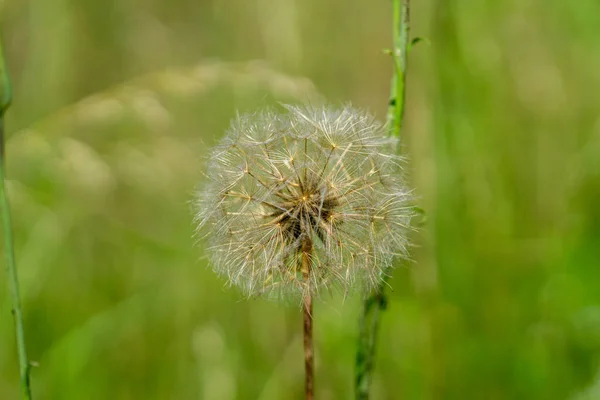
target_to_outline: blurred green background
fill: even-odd
[[[6,55],[13,78],[14,102],[7,119],[9,181],[30,357],[40,364],[31,374],[36,399],[300,399],[304,395],[300,310],[259,299],[247,301],[213,274],[194,240],[189,201],[201,179],[207,149],[220,138],[235,112],[322,96],[332,102],[350,102],[385,117],[392,61],[380,51],[391,44],[391,1],[251,0],[6,0],[0,3]],[[600,3],[596,1],[529,0],[483,1],[413,0],[413,35],[427,37],[430,43],[416,46],[410,56],[404,147],[411,181],[428,218],[425,227],[414,237],[413,262],[395,269],[389,310],[384,314],[372,399],[600,399]],[[360,298],[324,299],[315,306],[317,399],[351,399]],[[0,291],[0,399],[18,398],[18,372],[6,276],[2,269]]]

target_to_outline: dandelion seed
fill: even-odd
[[[242,288],[247,295],[265,294],[276,296],[299,295],[304,299],[332,289],[367,291],[378,285],[396,256],[405,257],[412,209],[410,192],[403,182],[401,158],[395,154],[397,139],[387,137],[384,127],[370,115],[350,107],[337,108],[285,106],[287,112],[282,114],[269,110],[250,115],[238,116],[221,142],[213,149],[208,162],[208,184],[198,193],[196,202],[198,233],[208,238],[207,253],[216,272],[227,277],[229,282]]]

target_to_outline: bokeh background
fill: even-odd
[[[392,61],[380,51],[391,44],[391,1],[297,0],[6,0],[0,3],[5,52],[13,78],[14,103],[7,117],[9,182],[30,357],[40,365],[32,370],[33,391],[37,399],[302,399],[303,372],[299,309],[258,299],[247,300],[213,275],[194,239],[189,203],[200,181],[206,150],[220,138],[234,114],[282,102],[324,98],[334,103],[350,102],[385,118]],[[410,53],[406,122],[403,137],[408,172],[428,221],[414,237],[413,262],[397,266],[388,310],[383,317],[372,399],[600,399],[600,3],[593,0],[531,0],[481,1],[413,0],[413,35],[429,39]],[[360,298],[325,298],[315,306],[318,399],[352,399],[354,359]],[[0,290],[0,399],[18,398],[18,372],[6,276],[2,270]]]

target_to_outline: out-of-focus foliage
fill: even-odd
[[[302,397],[301,317],[296,309],[261,300],[243,301],[207,268],[201,248],[194,247],[190,205],[209,147],[219,139],[236,112],[323,96],[332,101],[349,101],[384,118],[392,65],[379,49],[390,47],[390,2],[262,0],[165,1],[149,0],[4,0],[1,7],[6,57],[13,77],[14,103],[7,117],[9,176],[30,357],[40,364],[32,373],[33,393],[43,399],[289,399]],[[413,34],[430,39],[411,50],[404,137],[414,185],[428,221],[415,238],[414,263],[397,268],[391,281],[394,290],[382,324],[373,399],[600,399],[600,23],[600,3],[593,1],[528,0],[467,2],[428,0],[412,3]],[[315,310],[318,399],[351,399],[359,298],[322,301]],[[18,397],[17,365],[7,286],[0,284],[0,399]]]

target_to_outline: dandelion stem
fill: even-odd
[[[359,322],[359,339],[356,357],[356,369],[355,390],[356,400],[368,400],[374,367],[374,363],[381,313],[386,308],[387,302],[385,291],[387,276],[385,274],[379,285],[364,302]],[[404,112],[405,83],[407,60],[407,54],[409,43],[409,20],[410,0],[393,0],[393,48],[391,53],[394,67],[394,71],[391,82],[390,97],[388,107],[387,122],[390,136],[400,137]]]
[[[305,376],[305,386],[306,400],[314,400],[314,368],[313,345],[313,332],[312,301],[312,297],[310,285],[311,261],[312,244],[310,239],[306,239],[302,246],[302,270],[303,276],[306,286],[306,292],[303,301],[303,317],[304,339]]]
[[[0,37],[0,201],[1,213],[4,237],[4,250],[6,262],[6,268],[10,290],[12,307],[12,311],[14,318],[20,373],[22,398],[29,400],[32,398],[31,394],[29,376],[30,365],[27,356],[25,341],[23,318],[19,288],[17,271],[15,262],[11,218],[8,198],[5,186],[4,133],[4,116],[6,111],[10,105],[12,97],[10,83],[4,61]]]

